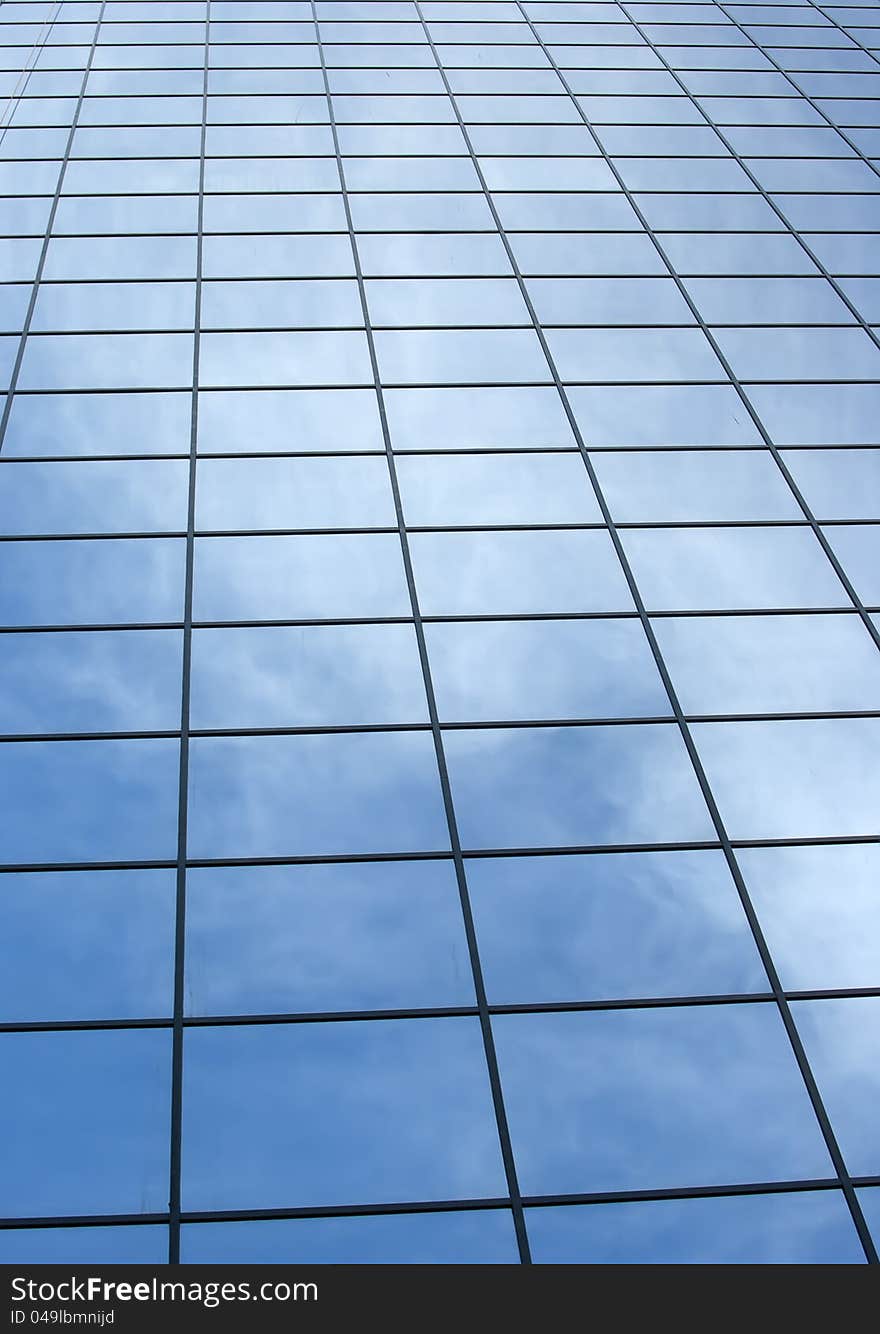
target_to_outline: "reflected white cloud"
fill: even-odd
[[[762,1004],[600,1012],[495,1016],[493,1026],[521,1188],[526,1194],[609,1190],[828,1176],[831,1164],[776,1007]]]

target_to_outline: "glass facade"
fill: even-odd
[[[0,1069],[2,1261],[865,1262],[880,1243],[880,388],[880,5],[649,0],[6,1],[0,5],[0,371],[7,394],[0,424],[0,773]]]

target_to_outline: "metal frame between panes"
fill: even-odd
[[[181,1220],[186,1221],[193,1219],[211,1217],[261,1217],[269,1216],[278,1217],[327,1216],[336,1216],[354,1213],[370,1213],[393,1212],[398,1212],[402,1211],[407,1212],[417,1211],[425,1209],[433,1209],[438,1207],[445,1208],[463,1208],[470,1209],[480,1207],[481,1202],[477,1201],[440,1202],[439,1206],[435,1203],[420,1204],[392,1205],[364,1206],[354,1206],[348,1209],[341,1207],[336,1207],[324,1210],[301,1210],[281,1211],[255,1212],[249,1212],[242,1214],[236,1211],[224,1214],[198,1215],[181,1214],[179,1204],[179,1195],[176,1206],[172,1198],[172,1206],[169,1214],[142,1216],[135,1216],[129,1215],[119,1219],[119,1221],[123,1221],[135,1223],[142,1223],[154,1221],[170,1222],[172,1235],[172,1253],[174,1248],[173,1234],[179,1227]],[[685,1198],[693,1195],[720,1194],[735,1194],[747,1192],[754,1190],[765,1190],[768,1186],[772,1189],[802,1189],[806,1188],[812,1184],[813,1186],[818,1185],[822,1188],[832,1188],[839,1184],[843,1186],[844,1192],[847,1196],[852,1211],[852,1199],[851,1195],[853,1182],[860,1185],[865,1184],[876,1184],[878,1178],[858,1178],[851,1180],[845,1176],[845,1169],[839,1172],[838,1178],[824,1180],[820,1183],[787,1183],[780,1185],[780,1183],[763,1183],[756,1186],[721,1187],[705,1189],[701,1188],[696,1188],[693,1190],[677,1190],[669,1192],[658,1192],[654,1191],[642,1192],[623,1192],[599,1195],[550,1197],[541,1197],[537,1199],[530,1198],[524,1202],[530,1205],[551,1203],[557,1200],[568,1203],[586,1201],[588,1200],[593,1201],[628,1198]],[[193,507],[194,492],[193,490],[195,462],[196,458],[195,447],[195,430],[197,407],[197,396],[194,391],[193,396],[193,427],[191,449],[189,459],[190,457],[190,517],[186,536],[188,552],[187,573],[187,598],[188,612],[183,625],[185,636],[188,634],[191,638],[193,624],[191,612],[192,604],[192,566],[191,555],[195,532],[193,520],[194,516]],[[711,793],[705,780],[705,775],[703,775],[695,752],[691,744],[687,747],[691,753],[691,757],[696,769],[698,779],[702,788],[714,820],[716,827],[716,831],[719,835],[719,839],[717,843],[708,844],[708,846],[720,847],[727,855],[728,863],[733,871],[735,867],[735,861],[733,857],[733,847],[748,846],[748,843],[737,841],[731,842],[727,837],[720,823],[720,819],[717,816],[717,812],[714,807],[714,803],[711,798]],[[661,673],[667,686],[675,717],[674,721],[676,721],[682,730],[683,735],[687,745],[689,738],[687,731],[687,724],[691,720],[684,716],[678,706],[673,693],[661,659],[653,635],[650,631],[649,621],[646,613],[641,605],[639,598],[636,595],[637,609],[636,613],[625,613],[630,616],[638,616],[642,621],[645,628],[654,651],[658,666],[661,670]],[[734,1000],[740,1001],[744,999],[743,997],[733,997],[687,998],[663,998],[658,1001],[647,998],[640,1001],[614,1002],[609,1002],[585,1003],[575,1008],[618,1008],[622,1005],[629,1006],[641,1006],[653,1004],[672,1004],[717,1003],[725,1003]],[[175,988],[175,1013],[172,1021],[158,1021],[158,1026],[166,1027],[170,1024],[174,1031],[175,1048],[179,1048],[178,1031],[179,1030],[182,1038],[182,1031],[184,1024],[189,1025],[193,1023],[211,1022],[238,1023],[252,1023],[256,1021],[253,1016],[236,1016],[204,1021],[200,1021],[184,1020],[182,1013],[179,1012],[178,997],[178,987]],[[182,711],[182,733],[184,741],[181,753],[181,821],[179,829],[185,820],[185,802],[184,798],[185,792],[186,770],[185,753],[188,735],[197,735],[198,733],[190,733],[187,726],[188,718],[188,671],[185,667],[184,676]],[[759,996],[744,998],[757,1001],[774,1001],[779,1005],[785,1019],[787,1004],[787,998],[790,997],[804,998],[808,995],[812,995],[814,993],[784,993],[778,985],[778,978],[775,985],[773,980],[774,976],[772,970],[772,962],[769,970],[771,978],[771,992]],[[588,525],[591,527],[599,527],[606,526],[611,533],[613,538],[618,527],[631,526],[646,526],[644,525],[613,525],[604,502],[603,498],[596,482],[595,476],[591,467],[587,453],[584,451],[585,461],[599,501],[605,515],[606,521],[606,525]],[[817,1105],[817,1100],[818,1094],[811,1089],[811,1083],[812,1077],[808,1066],[806,1066],[805,1058],[803,1058],[802,1070],[808,1089],[813,1097],[814,1107],[816,1111],[823,1129],[826,1133],[826,1143],[828,1142],[830,1130],[830,1127],[826,1127],[823,1121],[823,1110],[820,1103]],[[52,211],[52,217],[57,206],[63,180],[64,171],[66,167],[74,130],[76,126],[77,116],[75,116],[68,141],[68,153],[66,154],[62,164],[61,171]],[[263,1022],[291,1022],[321,1019],[321,1016],[308,1015],[310,1016],[291,1016],[263,1017]],[[206,115],[203,114],[202,135],[201,178],[199,196],[199,212],[201,217],[204,192],[203,188],[204,168],[204,139],[206,120]],[[482,1020],[484,1014],[499,1012],[505,1012],[510,1007],[487,1007],[483,1010],[479,1006],[475,1009],[468,1007],[462,1011],[462,1013],[473,1014],[478,1014]],[[790,485],[804,512],[805,518],[805,522],[817,529],[816,521],[812,517],[803,502],[802,499],[794,486],[789,476],[786,477]],[[515,1210],[517,1206],[521,1209],[522,1202],[518,1202],[518,1198],[512,1195],[510,1199],[499,1200],[488,1202],[482,1202],[484,1205],[488,1203],[489,1207],[502,1207],[507,1208],[513,1203]],[[30,1220],[29,1225],[33,1226],[42,1225],[51,1225],[58,1226],[67,1223],[73,1224],[83,1220],[62,1220],[55,1218],[45,1220]],[[446,618],[425,617],[423,621],[462,619],[472,619],[476,620],[485,619],[540,619],[540,617],[533,618],[531,617],[491,617],[485,618],[481,617],[463,618],[454,618],[450,617]],[[391,1017],[391,1013],[379,1012],[369,1012],[366,1014],[357,1016],[348,1014],[336,1016],[323,1016],[325,1020],[332,1017],[337,1018],[370,1017],[374,1018],[387,1017]],[[744,403],[756,424],[763,434],[763,430],[748,402],[741,390],[740,385],[731,374],[730,380],[740,391]],[[440,728],[435,716],[430,724],[424,725],[428,729],[433,731],[437,740],[438,747],[438,753],[443,754],[439,750],[441,744],[439,739],[440,735]],[[207,51],[207,28],[206,35],[205,52],[206,56],[205,65],[205,80],[203,96],[203,107],[206,114],[207,108]],[[452,853],[442,854],[436,854],[446,857],[450,857],[456,862],[457,868],[460,863],[463,869],[463,863],[462,859],[464,855],[459,848],[456,852],[455,848]],[[187,863],[184,852],[178,858],[177,862],[172,864],[176,866],[179,875],[184,872],[187,864],[195,864],[191,862]],[[178,934],[180,944],[180,933],[182,929],[182,894],[178,895],[178,925],[179,929]],[[400,522],[399,526],[400,530],[402,543],[405,544],[406,539],[405,535],[407,530],[403,527],[402,517],[399,506],[399,495],[397,498],[398,512]],[[81,104],[86,82],[91,64],[91,58],[83,75],[83,85],[78,104],[78,109]],[[624,570],[630,582],[631,591],[635,594],[637,593],[632,575],[625,563],[625,557],[623,560]],[[853,596],[854,605],[856,610],[870,627],[870,623],[865,615],[865,611]],[[339,163],[343,187],[343,193],[345,186],[341,158],[338,147],[338,140],[336,140],[336,156]],[[859,1218],[857,1212],[853,1210],[856,1223],[864,1244],[865,1240],[864,1227],[863,1220],[861,1228],[859,1225]],[[100,1216],[96,1217],[90,1217],[84,1221],[93,1223],[97,1221],[104,1223],[111,1221],[105,1216]],[[12,1226],[16,1225],[20,1226],[29,1224],[25,1222],[23,1225],[22,1220],[7,1220],[1,1225],[6,1226]],[[804,840],[807,842],[840,842],[863,841],[875,841],[873,840],[835,840]],[[389,466],[392,470],[393,476],[393,454],[390,447],[390,441],[387,444],[387,453],[389,461]],[[34,285],[34,297],[35,299],[37,284],[39,281],[39,273],[42,268],[42,262],[45,257],[46,242],[44,242],[43,253],[41,259],[40,270],[38,270],[38,278]],[[564,391],[554,371],[554,377],[556,382],[556,386],[562,396],[564,404],[566,401]],[[326,65],[323,64],[323,49],[321,50],[322,62],[322,68],[324,72],[325,84],[327,88],[328,104],[330,96],[329,85],[326,84]],[[523,1007],[513,1007],[513,1012],[518,1012],[522,1010],[528,1011],[536,1008],[541,1009],[547,1007],[532,1007],[527,1006]],[[195,356],[197,368],[198,348],[198,319],[196,325]],[[506,242],[504,230],[501,226],[496,214],[496,222],[499,233],[504,241]],[[178,1171],[179,1169],[179,1106],[178,1107],[178,1121],[176,1133],[178,1142],[177,1146],[178,1160]],[[832,1158],[835,1163],[836,1168],[842,1167],[842,1158],[838,1163],[839,1155],[839,1150],[837,1156],[832,1152]],[[650,229],[645,226],[645,231],[652,236],[659,252],[663,255],[663,253],[653,234]],[[276,729],[283,731],[308,730],[352,730],[350,729]],[[454,816],[451,810],[451,796],[447,802],[447,813],[450,818],[454,820]],[[745,892],[744,887],[735,872],[735,879],[737,879],[739,889],[742,898]],[[277,859],[283,862],[288,861],[292,863],[305,860],[324,860],[322,859]],[[772,453],[776,447],[772,445],[769,439],[765,437],[765,446],[770,448]],[[131,1023],[125,1022],[121,1026],[128,1027],[134,1027],[138,1026],[138,1020]],[[411,1015],[414,1019],[419,1012],[390,1012],[396,1014],[398,1013]],[[583,448],[583,443],[577,436],[575,424],[570,416],[571,425],[575,428],[576,438],[578,438],[579,445]],[[414,587],[412,584],[412,575],[411,568],[408,572],[411,585],[411,590],[414,597]],[[478,855],[483,856],[493,855],[490,851],[481,850]],[[154,1026],[154,1021],[141,1021],[141,1025]],[[482,187],[486,194],[490,199],[490,207],[491,205],[491,200],[489,193],[484,181]],[[517,850],[516,855],[528,855],[528,850]],[[174,1145],[175,1133],[173,1130],[172,1135],[172,1159],[174,1155]],[[196,278],[197,288],[201,281],[200,267]],[[520,273],[515,269],[517,279],[522,286],[522,279]],[[541,329],[535,320],[536,331],[541,339]],[[455,105],[454,97],[447,81],[447,89]],[[107,1024],[98,1023],[97,1026],[102,1027],[113,1026],[111,1021]],[[622,550],[617,542],[615,544],[618,550],[618,555],[622,557]],[[790,841],[780,840],[779,844],[783,846],[789,845]],[[33,300],[32,301],[28,317],[28,325],[32,314]],[[844,992],[843,994],[873,994],[873,992],[864,993],[852,992]],[[554,61],[554,67],[562,79],[564,84],[564,79]],[[705,612],[701,611],[700,613],[692,613],[690,614],[711,615],[711,612]],[[863,48],[867,54],[871,55],[873,59],[877,59],[873,55],[867,48]],[[800,609],[796,609],[799,614],[813,609]],[[677,275],[672,270],[670,265],[670,275],[675,279]],[[363,292],[363,279],[359,277],[360,288]],[[845,611],[848,609],[842,608],[828,609],[828,610],[841,611]],[[199,229],[199,249],[201,245],[201,226]],[[539,851],[546,856],[548,850],[543,849],[533,851]],[[426,657],[424,660],[424,667],[426,672],[428,671]],[[378,384],[378,376],[376,376],[377,384],[377,388],[381,395],[381,388]],[[182,962],[179,948],[178,950],[178,963]],[[50,1028],[55,1027],[67,1027],[64,1025],[49,1025]],[[466,133],[464,125],[459,117],[462,130]],[[179,1079],[178,1077],[178,1089],[177,1100],[179,1105]],[[381,860],[381,858],[374,858],[365,858],[365,860]],[[795,235],[797,235],[787,222],[786,225]],[[772,614],[774,613],[762,610],[761,614]],[[49,229],[51,229],[51,217],[46,240],[48,239]],[[92,49],[92,55],[94,54],[95,42],[93,42]],[[523,294],[528,301],[527,293],[523,289]],[[175,1058],[176,1065],[179,1065],[179,1057]],[[373,354],[374,372],[375,370],[375,354]],[[172,1197],[174,1192],[174,1184],[172,1179]],[[475,159],[472,148],[470,148],[471,156]],[[580,720],[588,725],[590,720]],[[674,71],[667,65],[667,67],[674,76]],[[758,187],[761,193],[767,197],[765,192]],[[607,720],[603,719],[598,721],[607,722],[616,720]],[[97,39],[98,28],[96,26],[95,37]],[[783,474],[787,476],[787,470],[783,468]],[[559,721],[548,725],[560,725]],[[513,259],[508,246],[509,257]],[[413,388],[418,386],[407,385],[408,388]],[[762,448],[762,446],[753,446],[750,448]],[[669,723],[670,719],[663,719],[664,722]],[[565,850],[558,849],[553,851],[561,852]],[[414,858],[418,858],[419,854],[414,854]],[[868,1250],[869,1258],[874,1258],[869,1252]],[[782,466],[781,462],[777,456],[777,461]],[[704,332],[709,333],[703,325]],[[746,613],[738,612],[734,614],[748,614]],[[433,50],[433,42],[429,42]],[[875,631],[874,637],[876,641],[877,636]],[[24,341],[24,334],[22,340],[22,348]],[[545,355],[548,350],[545,345]],[[175,732],[168,735],[178,735]],[[73,1024],[74,1027],[79,1027],[80,1025]],[[761,50],[759,43],[755,43]],[[843,585],[847,587],[845,579]],[[167,863],[160,863],[163,865],[170,865]],[[769,952],[767,952],[767,959],[769,959]],[[822,993],[825,994],[838,994],[836,993]],[[386,441],[387,439],[387,426],[386,428]],[[573,525],[578,527],[586,525]],[[603,848],[602,851],[607,851],[608,849]],[[681,526],[679,525],[666,525],[669,526]],[[645,721],[643,720],[630,720],[633,721]],[[97,25],[100,26],[100,18]],[[584,116],[584,121],[586,124],[586,117]],[[603,150],[603,156],[607,156]],[[354,232],[350,225],[350,231]],[[838,568],[838,574],[842,573]],[[124,863],[120,865],[128,865],[128,863]],[[766,945],[763,952],[762,953],[766,952]],[[795,1049],[796,1055],[798,1055],[796,1047]],[[696,101],[695,97],[690,100]],[[103,4],[101,12],[103,15]],[[454,1011],[451,1013],[458,1013],[458,1011]],[[174,1171],[174,1167],[172,1167],[172,1174]],[[712,127],[717,130],[717,126]],[[334,139],[335,137],[335,127],[334,129]],[[565,619],[565,617],[560,617],[560,619]],[[562,1008],[572,1008],[563,1006]],[[447,1013],[447,1011],[442,1011],[442,1013]],[[558,525],[561,526],[570,526],[568,525]],[[617,720],[620,721],[629,721],[627,720]],[[314,5],[312,7],[314,14]],[[325,388],[330,386],[321,386]],[[769,715],[773,717],[778,715]],[[433,855],[429,853],[424,855]],[[771,204],[772,208],[772,202],[768,199]],[[425,29],[427,35],[427,27]],[[824,70],[820,72],[828,72]],[[832,564],[836,563],[832,560]],[[747,908],[747,916],[748,914],[748,906]],[[542,47],[545,44],[541,43]],[[722,139],[723,142],[723,135],[721,135]],[[642,219],[643,223],[644,226],[644,219]],[[369,325],[366,326],[369,330]],[[713,525],[705,525],[708,526],[715,526]],[[385,729],[377,729],[380,730],[387,730]],[[866,1246],[866,1251],[869,1249]],[[520,6],[521,11],[524,12]],[[706,117],[707,121],[710,119]],[[552,368],[552,361],[550,363]],[[826,548],[826,555],[828,553]],[[853,591],[849,589],[850,593]],[[822,609],[815,609],[818,611]],[[468,140],[469,148],[470,144]],[[601,148],[601,144],[598,146]],[[475,166],[477,165],[475,160]],[[824,276],[828,276],[826,273]],[[876,341],[876,335],[874,341]]]

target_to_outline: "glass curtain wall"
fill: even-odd
[[[0,1018],[3,1261],[874,1262],[880,1237],[880,840],[880,243],[880,6],[587,0],[8,3],[0,4],[0,370],[6,395],[0,425]]]

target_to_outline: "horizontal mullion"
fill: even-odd
[[[187,732],[187,737],[201,739],[324,736],[426,732],[431,730],[430,722],[404,721],[398,722],[225,727],[206,728],[190,727]],[[676,721],[670,712],[664,715],[647,715],[535,718],[503,718],[460,721],[440,719],[438,726],[445,732],[474,731],[583,729],[596,727],[669,726]],[[152,730],[134,730],[16,733],[0,734],[0,745],[108,741],[179,740],[181,735],[180,729],[156,729]],[[698,714],[683,715],[687,724],[871,719],[880,717],[880,709],[855,710],[771,711]]]
[[[397,525],[373,525],[326,527],[252,527],[221,529],[195,529],[193,537],[204,540],[236,538],[370,536],[396,534],[399,530]],[[547,523],[529,522],[450,524],[405,524],[405,530],[411,534],[455,534],[606,531],[607,525],[601,520],[592,521]],[[801,528],[811,526],[807,519],[716,519],[635,520],[614,521],[618,530],[699,530],[720,529]],[[0,543],[107,541],[154,541],[186,538],[186,531],[153,529],[144,531],[120,531],[110,530],[65,532],[0,534]],[[867,527],[880,525],[880,518],[847,517],[826,519],[816,516],[822,527]]]
[[[424,624],[521,622],[638,619],[636,610],[586,612],[488,612],[477,614],[421,615]],[[193,628],[228,629],[327,626],[389,625],[412,624],[412,617],[374,617],[232,619],[228,620],[193,620]],[[652,619],[681,618],[828,615],[854,615],[853,607],[842,604],[838,606],[669,609],[649,612]],[[183,621],[158,622],[17,624],[0,626],[0,634],[63,633],[70,631],[93,633],[110,631],[173,630],[183,629]],[[868,612],[880,612],[880,606],[866,606]]]
[[[365,864],[393,862],[452,861],[452,849],[427,849],[411,852],[391,851],[364,853],[286,855],[257,857],[187,858],[186,866],[194,869]],[[722,846],[718,840],[692,840],[669,842],[485,848],[463,849],[461,854],[468,860],[560,856],[611,855],[648,852],[673,852],[717,850]],[[0,864],[0,875],[39,872],[60,872],[174,869],[177,865],[176,859],[143,859],[138,861],[127,860],[34,863],[30,862]],[[733,849],[751,849],[878,845],[880,839],[878,835],[842,835],[749,839],[730,839]]]
[[[183,1028],[194,1029],[204,1028],[376,1022],[473,1017],[480,1013],[475,1004],[431,1007],[264,1013],[257,1012],[228,1015],[183,1015]],[[530,1015],[605,1012],[626,1010],[700,1008],[734,1005],[775,1003],[774,993],[767,991],[604,998],[547,1002],[486,1004],[490,1015]],[[0,1034],[19,1034],[172,1029],[174,1020],[170,1015],[163,1017],[112,1019],[0,1022]],[[783,993],[789,1001],[811,1001],[872,998],[880,995],[880,987],[796,990]]]

